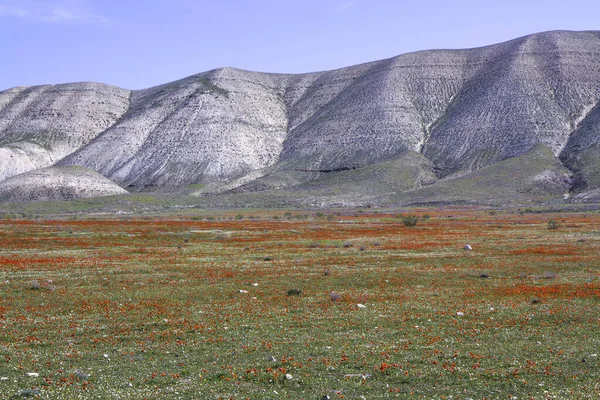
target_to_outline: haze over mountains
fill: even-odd
[[[184,189],[181,193],[253,202],[249,196],[261,192],[256,199],[281,198],[290,194],[313,205],[484,200],[503,196],[521,201],[551,199],[571,195],[590,201],[600,197],[600,32],[556,31],[536,34],[481,48],[461,50],[428,50],[332,71],[292,75],[251,72],[225,67],[152,88],[133,92],[100,83],[79,83],[15,88],[0,92],[0,200],[64,198],[119,194],[121,187],[131,192]],[[66,181],[72,186],[83,173],[87,189],[98,178],[98,190],[64,191]],[[93,171],[75,173],[65,166],[83,166]],[[15,195],[20,179],[28,189]],[[54,166],[40,175],[36,170]]]

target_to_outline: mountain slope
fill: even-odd
[[[461,50],[428,50],[332,71],[292,75],[259,73],[226,68],[206,72],[164,85],[133,92],[104,85],[86,83],[11,89],[0,93],[0,179],[50,165],[82,165],[133,191],[208,184],[202,195],[213,192],[243,192],[291,188],[324,194],[328,185],[351,195],[377,179],[390,183],[371,188],[383,196],[388,185],[398,190],[412,190],[421,185],[431,185],[431,190],[446,181],[525,154],[542,145],[576,175],[574,190],[600,188],[600,134],[600,32],[555,31],[536,34],[481,48]],[[408,184],[401,180],[402,173],[390,172],[390,168],[409,171],[416,181]],[[419,172],[401,160],[407,154],[420,154],[410,159],[423,170]],[[400,182],[388,181],[397,176]]]
[[[0,92],[0,181],[14,175],[36,169],[53,165],[66,156],[84,146],[98,134],[114,124],[128,108],[130,91],[106,85],[93,83],[77,83],[73,84],[38,86],[29,88],[19,87]]]
[[[41,200],[63,200],[126,194],[126,191],[111,181],[94,171],[83,167],[49,167],[27,172],[7,179],[0,183],[0,200],[16,202],[20,201]]]

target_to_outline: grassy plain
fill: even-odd
[[[420,218],[416,226],[406,227],[395,213],[250,212],[191,217],[55,220],[0,219],[0,398],[84,399],[317,399],[434,398],[438,399],[555,398],[599,398],[600,383],[600,214],[596,212],[526,214],[449,209],[411,211]],[[288,290],[301,289],[300,296],[288,295]],[[473,251],[462,249],[468,242]]]

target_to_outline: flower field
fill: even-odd
[[[600,212],[522,214],[508,211],[438,210],[412,210],[419,223],[406,227],[396,213],[344,212],[332,213],[261,211],[252,213],[190,216],[42,220],[0,219],[0,398],[83,399],[323,399],[433,398],[438,399],[530,399],[600,399]],[[549,220],[559,223],[549,230]]]

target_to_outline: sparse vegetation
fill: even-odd
[[[402,221],[405,227],[411,227],[416,226],[419,220],[418,216],[408,215],[402,217]]]
[[[403,398],[508,398],[596,398],[600,376],[597,343],[597,304],[600,297],[599,213],[533,213],[523,216],[508,212],[499,215],[454,209],[450,211],[427,210],[432,218],[408,230],[391,213],[341,213],[334,221],[309,219],[272,220],[273,211],[251,211],[261,219],[235,220],[236,210],[213,215],[213,220],[177,216],[166,218],[0,220],[0,235],[3,251],[0,261],[0,359],[0,397],[64,399],[79,398],[263,398],[270,395],[280,398],[380,398],[384,396]],[[561,220],[562,228],[554,233],[545,229],[548,219]],[[462,251],[468,241],[477,251]],[[344,243],[354,243],[354,248],[343,248]],[[40,289],[29,290],[35,280]]]
[[[199,79],[199,81],[203,86],[208,93],[212,93],[217,95],[217,97],[222,96],[226,97],[224,98],[229,98],[229,91],[214,84],[207,78],[203,77]]]
[[[552,219],[547,222],[547,228],[552,230],[557,229],[560,227],[560,224],[555,220]]]

